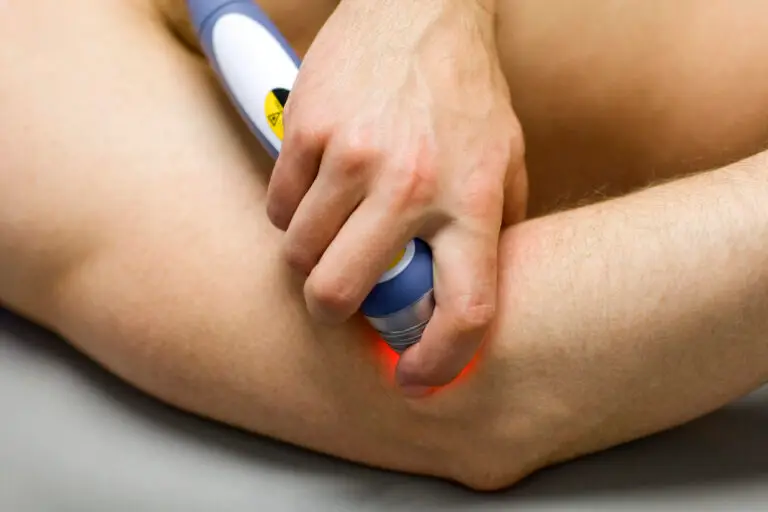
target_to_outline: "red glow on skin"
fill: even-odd
[[[385,375],[391,382],[395,383],[395,375],[397,363],[399,359],[399,354],[392,349],[381,337],[375,335],[374,339],[376,356],[381,363]]]
[[[384,374],[392,383],[396,383],[395,377],[397,362],[399,361],[400,355],[391,348],[383,339],[378,336],[374,336],[375,351],[378,359],[381,363]],[[448,384],[434,389],[433,392],[457,385],[459,385],[477,370],[477,366],[480,355],[478,351],[473,358],[462,370],[454,380]]]
[[[479,350],[473,357],[470,361],[459,374],[453,382],[457,382],[464,379],[471,374],[477,369],[477,363],[480,356]]]

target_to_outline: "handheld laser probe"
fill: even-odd
[[[204,52],[230,98],[255,135],[274,159],[279,155],[284,132],[283,110],[298,74],[300,60],[280,32],[263,11],[251,0],[188,0],[187,4],[192,21]],[[366,318],[392,349],[400,353],[410,346],[418,342],[434,310],[432,254],[428,244],[418,238],[410,241],[363,302],[361,309]]]

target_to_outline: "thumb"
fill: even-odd
[[[435,309],[420,342],[407,349],[399,359],[397,369],[397,380],[408,394],[447,384],[454,379],[471,360],[478,349],[494,316],[496,293],[496,264],[498,235],[498,229],[472,230],[453,227],[444,230],[431,240],[435,265]]]

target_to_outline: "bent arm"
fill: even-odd
[[[768,381],[768,153],[763,153],[724,168],[651,188],[633,195],[534,220],[506,233],[503,245],[503,310],[497,329],[498,341],[488,346],[489,371],[503,373],[520,385],[507,387],[509,396],[540,390],[565,411],[557,427],[560,446],[553,458],[562,459],[642,436],[704,414]]]
[[[768,186],[768,159],[762,154],[729,167],[655,187],[630,196],[532,220],[504,233],[500,253],[502,265],[499,319],[475,365],[467,375],[425,402],[404,402],[391,381],[392,360],[359,321],[332,330],[314,324],[303,311],[300,288],[279,261],[276,234],[268,231],[266,220],[244,221],[246,215],[257,215],[238,199],[232,224],[196,244],[193,254],[173,234],[160,240],[129,240],[91,260],[68,284],[65,296],[67,319],[58,323],[66,337],[120,376],[174,405],[253,431],[367,464],[452,478],[484,489],[504,486],[545,465],[604,448],[677,425],[711,411],[762,384],[768,377],[768,214],[764,208]],[[258,249],[248,242],[248,232],[261,232],[264,236]],[[259,254],[257,266],[245,263],[242,254]],[[218,260],[215,272],[207,264]]]
[[[360,320],[333,330],[311,322],[303,307],[300,282],[280,262],[279,239],[264,213],[268,158],[252,150],[252,140],[215,89],[204,64],[187,53],[132,3],[79,0],[67,3],[69,23],[59,23],[64,4],[52,1],[15,4],[5,28],[17,51],[0,55],[3,69],[13,69],[0,80],[0,109],[8,122],[0,143],[0,301],[52,328],[123,379],[174,405],[229,424],[366,464],[451,478],[482,488],[506,485],[542,465],[659,430],[709,411],[766,380],[766,280],[766,165],[763,155],[724,169],[656,187],[627,197],[533,220],[503,233],[499,320],[473,370],[454,385],[421,404],[406,403],[391,383],[391,361]]]

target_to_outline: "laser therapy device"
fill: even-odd
[[[299,71],[300,60],[276,27],[262,10],[251,0],[187,0],[188,9],[203,50],[229,96],[255,135],[273,158],[278,158],[284,133],[283,110]],[[361,306],[362,313],[392,349],[399,353],[418,342],[434,310],[432,253],[427,243],[419,239],[412,239],[379,280]]]

